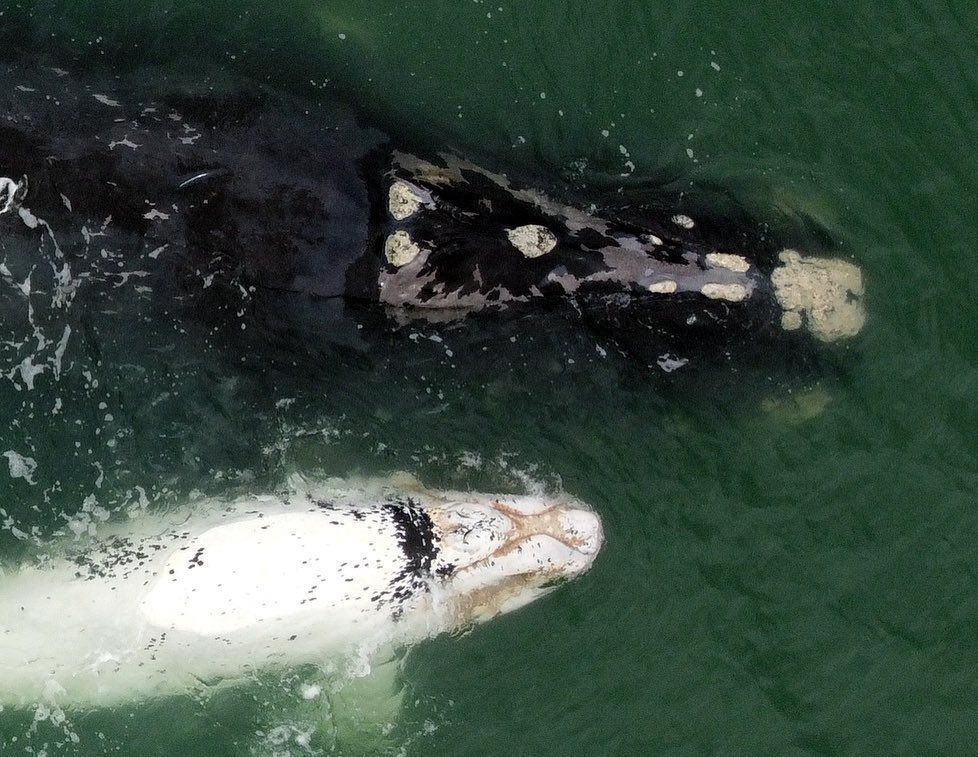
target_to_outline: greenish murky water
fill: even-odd
[[[864,2],[804,5],[580,0],[260,3],[1,0],[0,42],[73,60],[75,68],[185,67],[202,58],[310,97],[350,99],[403,138],[476,151],[501,161],[625,182],[646,178],[675,189],[718,186],[764,217],[813,216],[867,275],[869,322],[836,373],[789,387],[747,370],[665,381],[573,338],[542,338],[526,322],[503,334],[458,334],[467,347],[486,339],[486,363],[461,362],[447,341],[404,340],[366,358],[303,343],[287,361],[258,334],[224,342],[190,320],[149,308],[134,286],[80,286],[68,308],[52,303],[39,265],[32,295],[5,285],[0,294],[0,446],[36,462],[28,477],[0,476],[0,556],[14,560],[33,538],[205,494],[276,487],[294,470],[321,476],[411,470],[430,484],[492,489],[532,482],[561,487],[593,505],[604,518],[608,544],[592,572],[541,601],[458,638],[441,637],[416,647],[405,661],[405,703],[383,744],[404,754],[971,753],[978,738],[978,408],[978,216],[978,6],[968,2]],[[48,714],[41,709],[0,711],[0,753],[261,755],[368,751],[353,732],[337,734],[298,692],[303,670],[229,689],[120,708]],[[26,381],[20,340],[40,334],[50,356],[70,329],[60,364]],[[34,250],[4,249],[6,265],[22,278],[36,263]],[[493,361],[491,346],[513,335],[519,346]]]

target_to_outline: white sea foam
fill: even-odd
[[[35,485],[34,474],[37,468],[37,463],[33,458],[23,455],[13,450],[7,450],[2,454],[7,458],[10,476],[13,478],[22,478],[31,485]]]

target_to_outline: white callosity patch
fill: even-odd
[[[800,311],[789,310],[783,312],[781,325],[784,330],[789,331],[799,330],[803,325],[803,318]]]
[[[604,264],[587,274],[572,273],[566,266],[557,265],[543,277],[544,283],[557,285],[566,294],[575,294],[583,285],[605,282],[622,285],[630,290],[636,285],[653,294],[664,295],[682,292],[697,292],[729,301],[740,301],[752,295],[756,283],[749,276],[750,266],[743,270],[746,258],[717,252],[716,266],[704,266],[701,259],[686,256],[681,260],[657,259],[650,265],[650,256],[657,257],[657,248],[665,244],[662,238],[653,234],[637,236],[615,232],[613,223],[597,215],[594,207],[585,210],[561,204],[535,190],[512,186],[507,178],[451,155],[441,155],[444,166],[437,166],[400,152],[396,157],[397,165],[422,182],[437,185],[465,182],[467,173],[475,173],[491,181],[518,201],[528,203],[545,216],[554,219],[554,227],[572,236],[585,231],[613,239],[615,243],[596,249]],[[401,271],[380,271],[381,301],[396,306],[412,305],[428,312],[438,308],[446,310],[446,318],[457,318],[468,311],[546,296],[538,286],[516,294],[502,286],[493,287],[481,279],[478,268],[474,273],[478,290],[447,289],[434,270],[421,271],[416,265]],[[506,230],[510,243],[528,257],[544,255],[557,248],[558,238],[548,227],[532,224]],[[670,219],[683,228],[692,228],[696,225],[689,216],[677,214]]]
[[[700,290],[703,295],[711,299],[724,300],[732,302],[740,302],[748,297],[748,290],[744,285],[736,283],[715,283],[711,282],[703,285]]]
[[[89,528],[71,528],[80,541],[58,547],[41,562],[0,576],[0,703],[34,702],[52,677],[64,684],[60,703],[101,704],[183,691],[196,680],[234,679],[260,667],[304,664],[353,655],[369,655],[383,646],[407,644],[509,611],[548,591],[554,581],[579,575],[590,567],[603,541],[599,517],[568,497],[492,495],[393,488],[390,482],[332,482],[278,496],[247,496],[229,503],[207,502],[163,515],[145,514],[126,524],[103,523],[96,537]]]
[[[650,293],[663,294],[670,294],[675,293],[678,289],[678,285],[676,281],[672,280],[661,280],[648,285],[648,290]]]
[[[399,268],[408,264],[425,250],[413,241],[407,231],[400,230],[388,236],[385,242],[385,257],[392,266]]]
[[[805,324],[819,341],[830,342],[852,337],[859,333],[865,322],[865,312],[862,301],[864,286],[862,274],[858,267],[845,261],[824,258],[806,257],[794,250],[783,250],[779,257],[782,264],[773,271],[771,277],[778,303],[783,308],[782,327],[788,330],[795,330]]]
[[[536,258],[551,252],[557,245],[557,238],[550,230],[543,226],[532,224],[528,224],[507,230],[509,240],[526,258]]]
[[[744,273],[748,271],[750,267],[750,262],[744,257],[740,255],[725,253],[714,252],[706,255],[706,261],[708,265],[717,268],[723,268],[740,273]]]
[[[390,186],[388,194],[388,210],[391,216],[397,221],[403,221],[415,214],[423,205],[431,205],[433,201],[430,192],[404,180],[397,180]]]

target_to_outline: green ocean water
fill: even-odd
[[[827,3],[818,8],[774,3],[603,1],[252,3],[0,0],[0,42],[105,72],[149,65],[184,69],[202,59],[312,98],[347,98],[404,138],[494,156],[500,163],[599,176],[606,182],[648,179],[671,189],[720,188],[765,218],[813,217],[866,276],[869,321],[831,373],[787,385],[746,369],[665,381],[618,358],[535,340],[531,322],[514,335],[526,349],[507,364],[459,365],[446,344],[400,344],[369,359],[303,348],[292,366],[265,360],[260,333],[240,358],[193,323],[150,315],[133,291],[80,290],[69,311],[50,307],[36,294],[30,321],[22,291],[0,290],[0,340],[23,338],[36,326],[54,343],[71,327],[61,375],[40,374],[28,390],[16,368],[25,355],[6,343],[0,351],[0,446],[36,460],[33,483],[0,470],[0,558],[16,559],[29,537],[140,505],[163,508],[197,494],[275,487],[292,471],[328,475],[409,470],[430,484],[489,489],[534,482],[561,487],[594,506],[603,516],[608,544],[593,571],[545,599],[460,637],[440,637],[412,649],[404,668],[405,704],[385,742],[390,752],[423,755],[974,753],[978,739],[978,409],[978,284],[978,6],[967,2]],[[67,713],[65,723],[31,710],[0,710],[0,753],[214,755],[363,752],[354,734],[331,734],[289,680],[260,678],[237,689],[114,709]],[[7,266],[25,274],[32,251],[6,250]]]

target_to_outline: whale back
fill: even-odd
[[[442,632],[472,625],[523,605],[590,567],[604,539],[599,517],[569,497],[513,496],[427,490],[414,484],[398,489],[389,482],[339,482],[335,485],[297,486],[285,495],[244,496],[229,502],[197,502],[192,509],[142,515],[130,523],[106,524],[95,537],[52,548],[41,561],[0,576],[0,703],[26,704],[37,700],[102,704],[181,692],[202,682],[236,680],[267,667],[319,664],[341,658],[367,659],[379,649],[407,645]]]
[[[306,494],[287,497],[247,497],[227,504],[203,503],[190,515],[148,515],[133,523],[109,528],[95,539],[70,545],[42,561],[0,577],[0,702],[28,703],[52,689],[64,700],[105,703],[179,691],[196,682],[238,677],[268,665],[325,661],[337,653],[369,652],[387,643],[404,643],[447,629],[451,619],[434,607],[427,577],[418,572],[417,555],[405,550],[407,516],[394,513],[401,505],[393,502],[366,504],[355,494],[326,500]]]
[[[405,559],[394,521],[383,508],[357,509],[325,504],[294,512],[271,514],[258,510],[205,530],[172,553],[140,607],[144,616],[152,625],[203,635],[242,632],[259,625],[285,622],[293,616],[330,614],[335,628],[368,623],[384,611],[385,600],[403,581]],[[390,611],[403,611],[408,591],[402,604]]]

